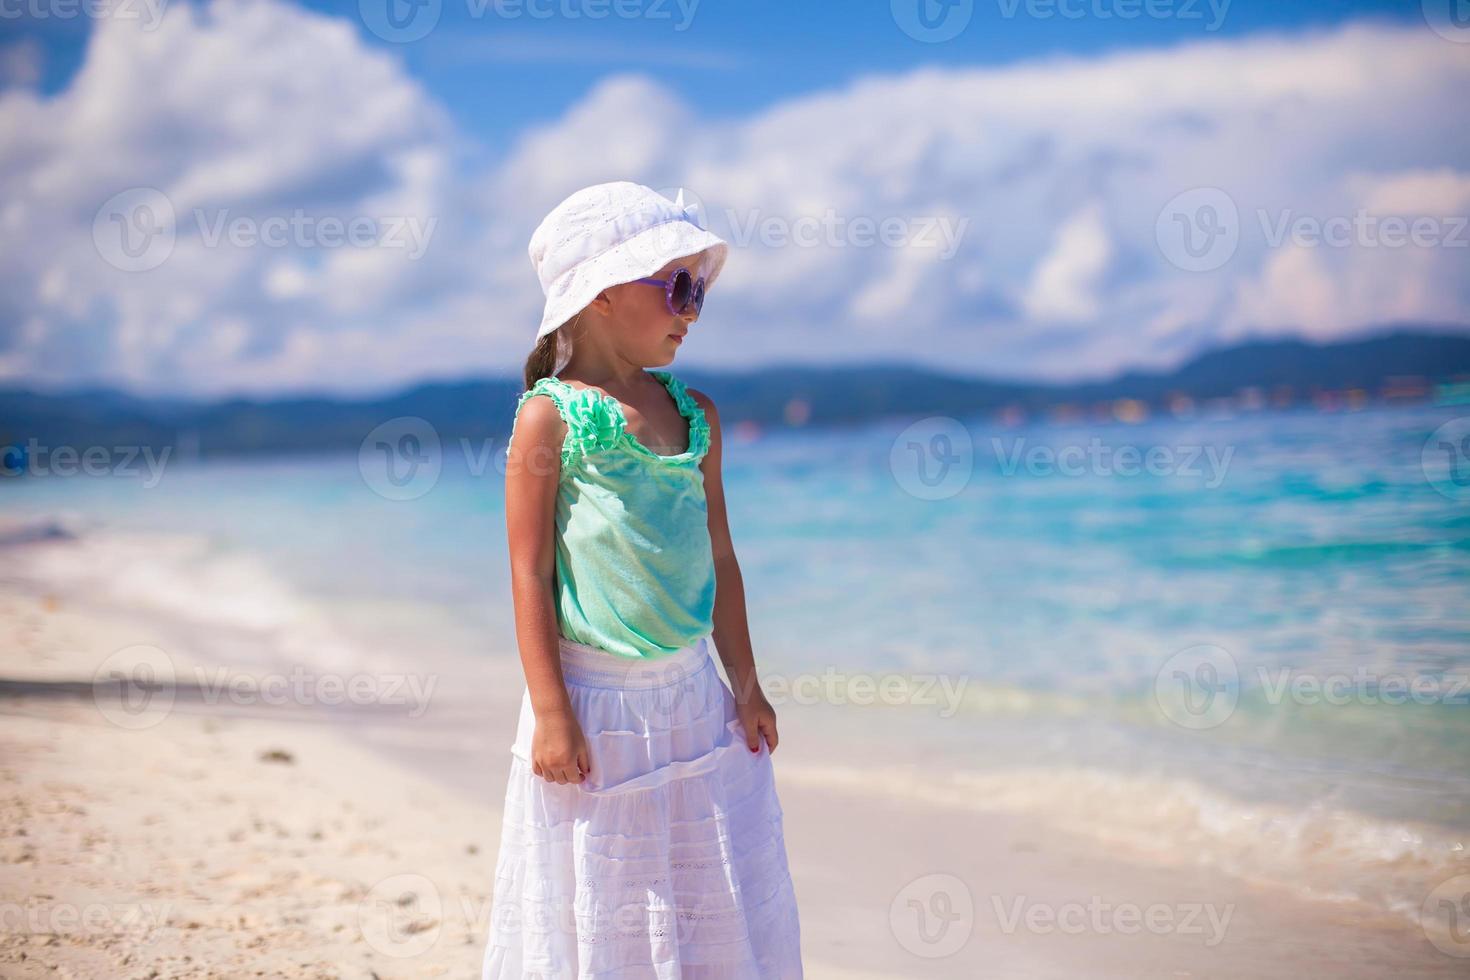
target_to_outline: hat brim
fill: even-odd
[[[706,289],[714,286],[728,257],[729,245],[716,235],[690,222],[679,221],[666,223],[647,229],[580,263],[553,281],[549,289],[537,340],[563,325],[583,310],[603,289],[650,276],[674,259],[709,252],[711,265],[706,277]]]

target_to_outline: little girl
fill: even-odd
[[[791,980],[802,977],[798,916],[770,759],[778,744],[775,713],[759,687],[746,623],[742,579],[729,536],[720,473],[720,426],[714,403],[659,366],[670,364],[724,264],[729,249],[684,207],[639,184],[621,181],[585,187],[554,208],[531,237],[530,254],[547,300],[507,450],[506,505],[517,637],[526,680],[511,762],[482,980]],[[730,685],[715,671],[711,648],[722,659]]]

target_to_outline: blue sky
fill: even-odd
[[[832,88],[869,73],[907,71],[926,66],[993,65],[1052,55],[1081,55],[1278,30],[1302,30],[1368,17],[1401,23],[1422,23],[1425,14],[1418,0],[1213,0],[1169,0],[1157,9],[1175,12],[1173,16],[1101,17],[1092,14],[1094,0],[1061,0],[1061,6],[1002,0],[974,3],[967,27],[950,41],[918,42],[897,28],[887,0],[688,0],[652,6],[648,17],[541,17],[525,12],[578,7],[579,0],[547,0],[513,15],[495,16],[492,0],[442,0],[436,30],[409,43],[388,43],[364,28],[358,0],[318,0],[302,6],[356,23],[365,42],[394,52],[455,115],[464,128],[492,147],[506,144],[516,132],[570,106],[607,72],[635,69],[648,74],[712,116],[747,113],[795,94]],[[44,86],[52,91],[63,86],[80,63],[88,31],[85,19],[27,18],[6,26],[12,41],[34,37],[44,52]]]
[[[1117,20],[1025,16],[1025,7],[1003,8],[998,0],[976,4],[968,27],[954,39],[940,43],[918,42],[897,29],[886,0],[707,0],[693,5],[686,29],[674,30],[683,20],[673,0],[666,5],[668,18],[589,19],[471,16],[469,3],[445,2],[439,29],[421,41],[400,45],[411,70],[443,98],[470,130],[491,143],[503,141],[524,126],[565,110],[600,76],[614,70],[643,70],[712,116],[748,113],[795,94],[837,87],[865,74],[907,71],[929,65],[1001,64],[1031,57],[1166,44],[1208,35],[1213,17],[1207,0],[1176,5],[1188,18]],[[1423,17],[1419,3],[1402,0],[1234,0],[1214,31],[1222,35],[1330,24],[1357,14],[1409,21]],[[357,3],[333,2],[311,6],[342,15],[354,13]]]
[[[143,392],[204,394],[382,390],[432,377],[519,373],[543,302],[525,246],[543,214],[578,187],[615,178],[690,191],[733,254],[679,361],[711,368],[811,362],[900,360],[994,376],[1074,378],[1174,364],[1207,348],[1270,335],[1329,340],[1394,323],[1463,330],[1470,317],[1470,132],[1462,105],[1470,83],[1470,25],[1446,20],[1452,1],[1311,3],[1287,0],[998,0],[957,7],[964,29],[929,44],[912,0],[852,3],[619,0],[638,17],[531,16],[573,0],[527,0],[504,15],[482,0],[332,0],[125,0],[114,17],[57,17],[62,0],[26,0],[36,15],[0,27],[0,382],[59,387],[105,383]],[[340,225],[367,231],[344,243]]]

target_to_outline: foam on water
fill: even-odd
[[[260,558],[243,551],[222,549],[206,536],[194,534],[142,533],[101,529],[73,519],[62,523],[71,530],[63,537],[27,532],[25,528],[39,529],[47,523],[12,524],[4,554],[6,579],[126,612],[149,614],[205,632],[246,634],[258,640],[256,646],[273,659],[318,670],[343,671],[365,668],[365,651],[347,641],[322,610],[282,581]]]

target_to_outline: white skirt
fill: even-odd
[[[588,743],[592,770],[582,783],[557,784],[534,774],[529,757],[535,722],[528,689],[523,695],[505,803],[483,980],[793,980],[803,977],[797,907],[786,855],[771,756],[762,738],[758,754],[748,749],[732,693],[714,665],[709,635],[680,651],[647,660],[632,659],[561,638],[560,655],[571,703]]]

